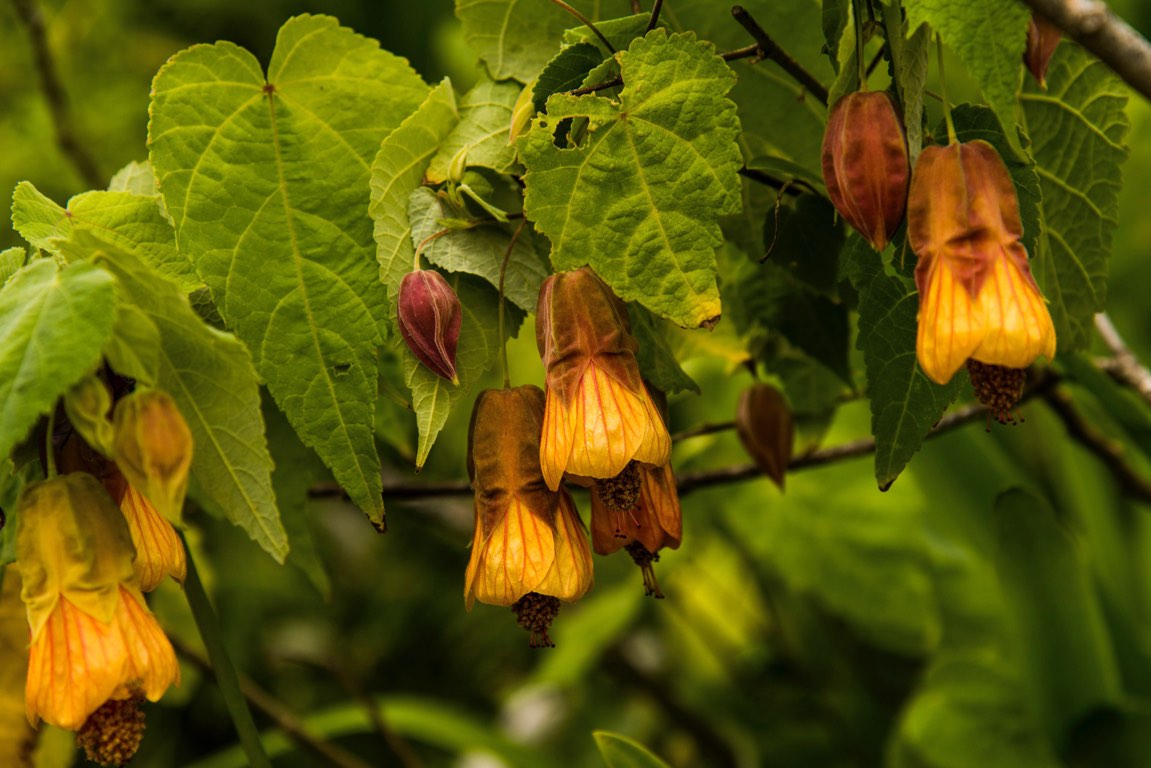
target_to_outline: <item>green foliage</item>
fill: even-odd
[[[552,261],[557,269],[573,269],[587,262],[624,300],[636,300],[654,312],[689,328],[714,323],[720,312],[714,251],[722,242],[717,216],[738,212],[738,151],[734,142],[738,128],[734,104],[724,97],[734,80],[729,69],[703,44],[690,37],[657,30],[636,41],[620,59],[625,85],[618,102],[594,95],[581,96],[555,95],[548,99],[548,115],[534,119],[531,131],[517,141],[526,167],[525,212],[552,241]],[[560,149],[553,142],[558,121],[576,116],[588,118],[587,138],[581,146]],[[683,166],[660,164],[659,159],[671,156],[685,157]],[[602,191],[605,186],[614,192],[606,201]],[[682,115],[703,118],[685,122]]]
[[[35,260],[18,271],[0,291],[0,334],[5,340],[0,362],[0,400],[4,404],[0,419],[0,455],[7,456],[27,435],[39,417],[53,412],[58,397],[99,363],[101,350],[111,337],[115,314],[115,283],[108,274],[88,264],[76,264],[60,270],[52,260]]]
[[[468,165],[489,168],[499,172],[509,172],[515,162],[515,151],[509,140],[512,111],[521,89],[516,83],[483,79],[459,101],[459,122],[441,145],[424,175],[427,182],[440,183],[446,180],[448,167],[453,157],[462,152],[466,154]]]
[[[577,24],[577,20],[556,5],[530,0],[456,0],[455,11],[462,23],[465,37],[469,45],[476,51],[494,80],[513,78],[525,83],[533,79],[552,56],[564,30]],[[588,0],[576,0],[570,4],[585,14],[591,13],[597,4]]]
[[[1107,264],[1117,214],[1122,165],[1128,153],[1123,143],[1129,126],[1124,109],[1127,99],[1124,87],[1108,69],[1076,46],[1064,44],[1057,49],[1047,76],[1047,92],[1030,85],[1021,99],[1043,198],[1043,221],[1038,230],[1039,249],[1033,251],[1036,278],[1049,300],[1061,350],[1071,351],[1085,348],[1090,340],[1092,315],[1105,308]]]
[[[424,100],[429,90],[405,62],[324,16],[291,19],[281,30],[266,78],[254,56],[227,42],[190,49],[172,59],[155,78],[150,126],[151,158],[178,237],[210,289],[222,317],[252,351],[257,370],[305,443],[314,449],[373,522],[381,524],[383,513],[378,459],[371,428],[378,375],[376,351],[386,313],[386,295],[370,266],[373,245],[367,212],[370,166],[381,140]]]
[[[89,259],[115,277],[125,300],[136,306],[135,315],[144,314],[158,333],[159,349],[152,353],[160,360],[155,383],[172,396],[188,424],[194,440],[190,493],[204,508],[244,528],[254,541],[280,562],[287,554],[288,542],[279,518],[270,478],[273,463],[267,449],[256,375],[248,350],[233,337],[203,324],[174,284],[157,274],[135,255],[85,235],[78,235],[75,243],[66,245],[71,256]]]
[[[913,29],[924,23],[929,24],[957,54],[981,88],[988,103],[997,116],[1013,152],[1022,156],[1023,150],[1014,129],[1018,119],[1018,97],[1021,86],[1022,70],[1020,63],[1025,47],[1026,30],[1030,14],[1025,6],[1019,3],[1004,3],[997,0],[974,0],[962,3],[953,3],[946,0],[908,0],[906,4],[909,26]]]

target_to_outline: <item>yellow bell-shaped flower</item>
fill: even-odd
[[[133,565],[134,551],[126,521],[98,480],[86,473],[72,473],[27,486],[20,496],[17,562],[23,581],[22,596],[32,631],[26,687],[26,714],[33,724],[40,719],[65,729],[78,729],[105,702],[143,696],[155,702],[180,676],[172,646],[146,606]]]
[[[565,472],[588,478],[608,478],[616,476],[633,460],[654,466],[666,464],[670,453],[670,436],[642,381],[635,356],[637,343],[631,334],[626,307],[589,267],[578,270],[551,276],[541,286],[537,314],[537,343],[546,370],[547,394],[540,448],[540,465],[548,488],[557,489]]]

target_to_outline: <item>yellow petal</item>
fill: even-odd
[[[574,408],[565,407],[556,393],[550,387],[547,392],[545,409],[540,440],[540,467],[544,481],[551,490],[556,490],[560,485],[571,453],[576,423],[573,412]]]
[[[147,592],[153,590],[169,575],[182,584],[186,574],[186,554],[182,543],[171,523],[157,512],[148,500],[133,487],[129,485],[121,502],[121,508],[126,519],[137,554],[134,566],[139,577],[141,590]]]
[[[940,384],[946,384],[982,341],[986,331],[984,312],[977,309],[967,289],[953,271],[947,257],[935,257],[930,264],[920,299],[916,350],[920,366],[930,379]]]
[[[469,564],[470,590],[469,603],[472,598],[488,604],[509,606],[525,594],[534,590],[547,574],[555,558],[556,534],[551,521],[547,519],[550,510],[532,511],[517,495],[512,495],[506,512],[492,530],[489,536],[473,549],[471,557],[476,563],[474,572]]]
[[[1052,360],[1055,353],[1056,339],[1052,319],[1027,266],[1026,255],[1021,245],[1015,244],[1004,256],[996,261],[992,275],[985,283],[977,301],[986,316],[987,334],[970,356],[982,362],[1013,368],[1026,368],[1041,354]]]
[[[172,647],[152,616],[129,588],[118,589],[119,601],[112,622],[106,623],[86,613],[66,598],[62,598],[31,645],[25,693],[27,718],[34,724],[40,718],[59,727],[72,730],[79,728],[93,711],[110,699],[127,697],[140,690],[152,701],[158,700],[169,686],[179,681],[179,670]]]
[[[592,561],[585,528],[566,489],[561,489],[557,515],[555,523],[555,553],[553,562],[544,579],[531,590],[540,594],[554,596],[563,601],[570,602],[577,600],[593,585]]]
[[[654,464],[665,463],[670,447],[670,438],[656,409],[645,390],[633,393],[594,362],[588,366],[579,386],[572,411],[575,433],[566,471],[588,477],[605,478],[617,476],[632,459]]]

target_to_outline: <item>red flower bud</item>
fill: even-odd
[[[841,98],[831,110],[822,148],[823,175],[831,201],[841,216],[880,251],[885,247],[904,215],[910,171],[903,131],[893,103],[885,92],[856,92]]]
[[[768,384],[758,383],[742,391],[739,401],[735,421],[737,433],[742,444],[757,466],[764,474],[771,478],[780,489],[784,489],[785,475],[791,459],[794,436],[794,423],[791,411],[782,392]]]
[[[461,307],[458,297],[441,274],[433,270],[416,270],[404,276],[400,284],[398,313],[401,334],[408,347],[419,360],[436,374],[459,385],[455,361],[461,321]]]
[[[1045,76],[1051,58],[1060,41],[1062,34],[1061,29],[1040,15],[1033,13],[1028,27],[1024,57],[1024,61],[1031,74],[1041,86],[1046,87]]]

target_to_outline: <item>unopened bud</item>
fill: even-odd
[[[533,99],[536,81],[534,80],[525,86],[514,105],[512,111],[512,115],[509,133],[509,144],[514,144],[519,135],[523,133],[535,113],[535,107]]]
[[[188,475],[192,459],[193,439],[187,424],[172,398],[164,391],[152,389],[134,392],[117,403],[113,418],[115,432],[113,457],[128,482],[145,496],[160,514],[172,521],[179,522],[188,482]]]
[[[400,284],[398,308],[401,335],[408,347],[419,360],[436,374],[458,385],[456,355],[462,312],[458,297],[441,274],[433,270],[416,270],[404,276]]]
[[[1052,56],[1061,39],[1062,33],[1061,29],[1040,15],[1033,13],[1028,27],[1024,57],[1024,61],[1029,71],[1035,79],[1042,87],[1046,87],[1045,76]]]
[[[781,491],[784,487],[786,471],[791,458],[794,435],[794,424],[791,411],[782,393],[774,387],[763,383],[753,385],[741,393],[735,420],[736,429],[742,444],[759,469],[774,481]]]
[[[903,131],[892,100],[886,92],[854,92],[839,100],[831,110],[822,148],[822,169],[829,196],[838,213],[879,250],[883,250],[904,215],[910,171]]]
[[[94,374],[86,377],[68,391],[64,397],[65,410],[71,424],[88,444],[104,455],[111,455],[114,432],[109,416],[112,409],[112,398],[106,384]]]
[[[448,165],[447,176],[447,180],[458,184],[463,180],[467,165],[468,147],[464,146],[454,154]]]

